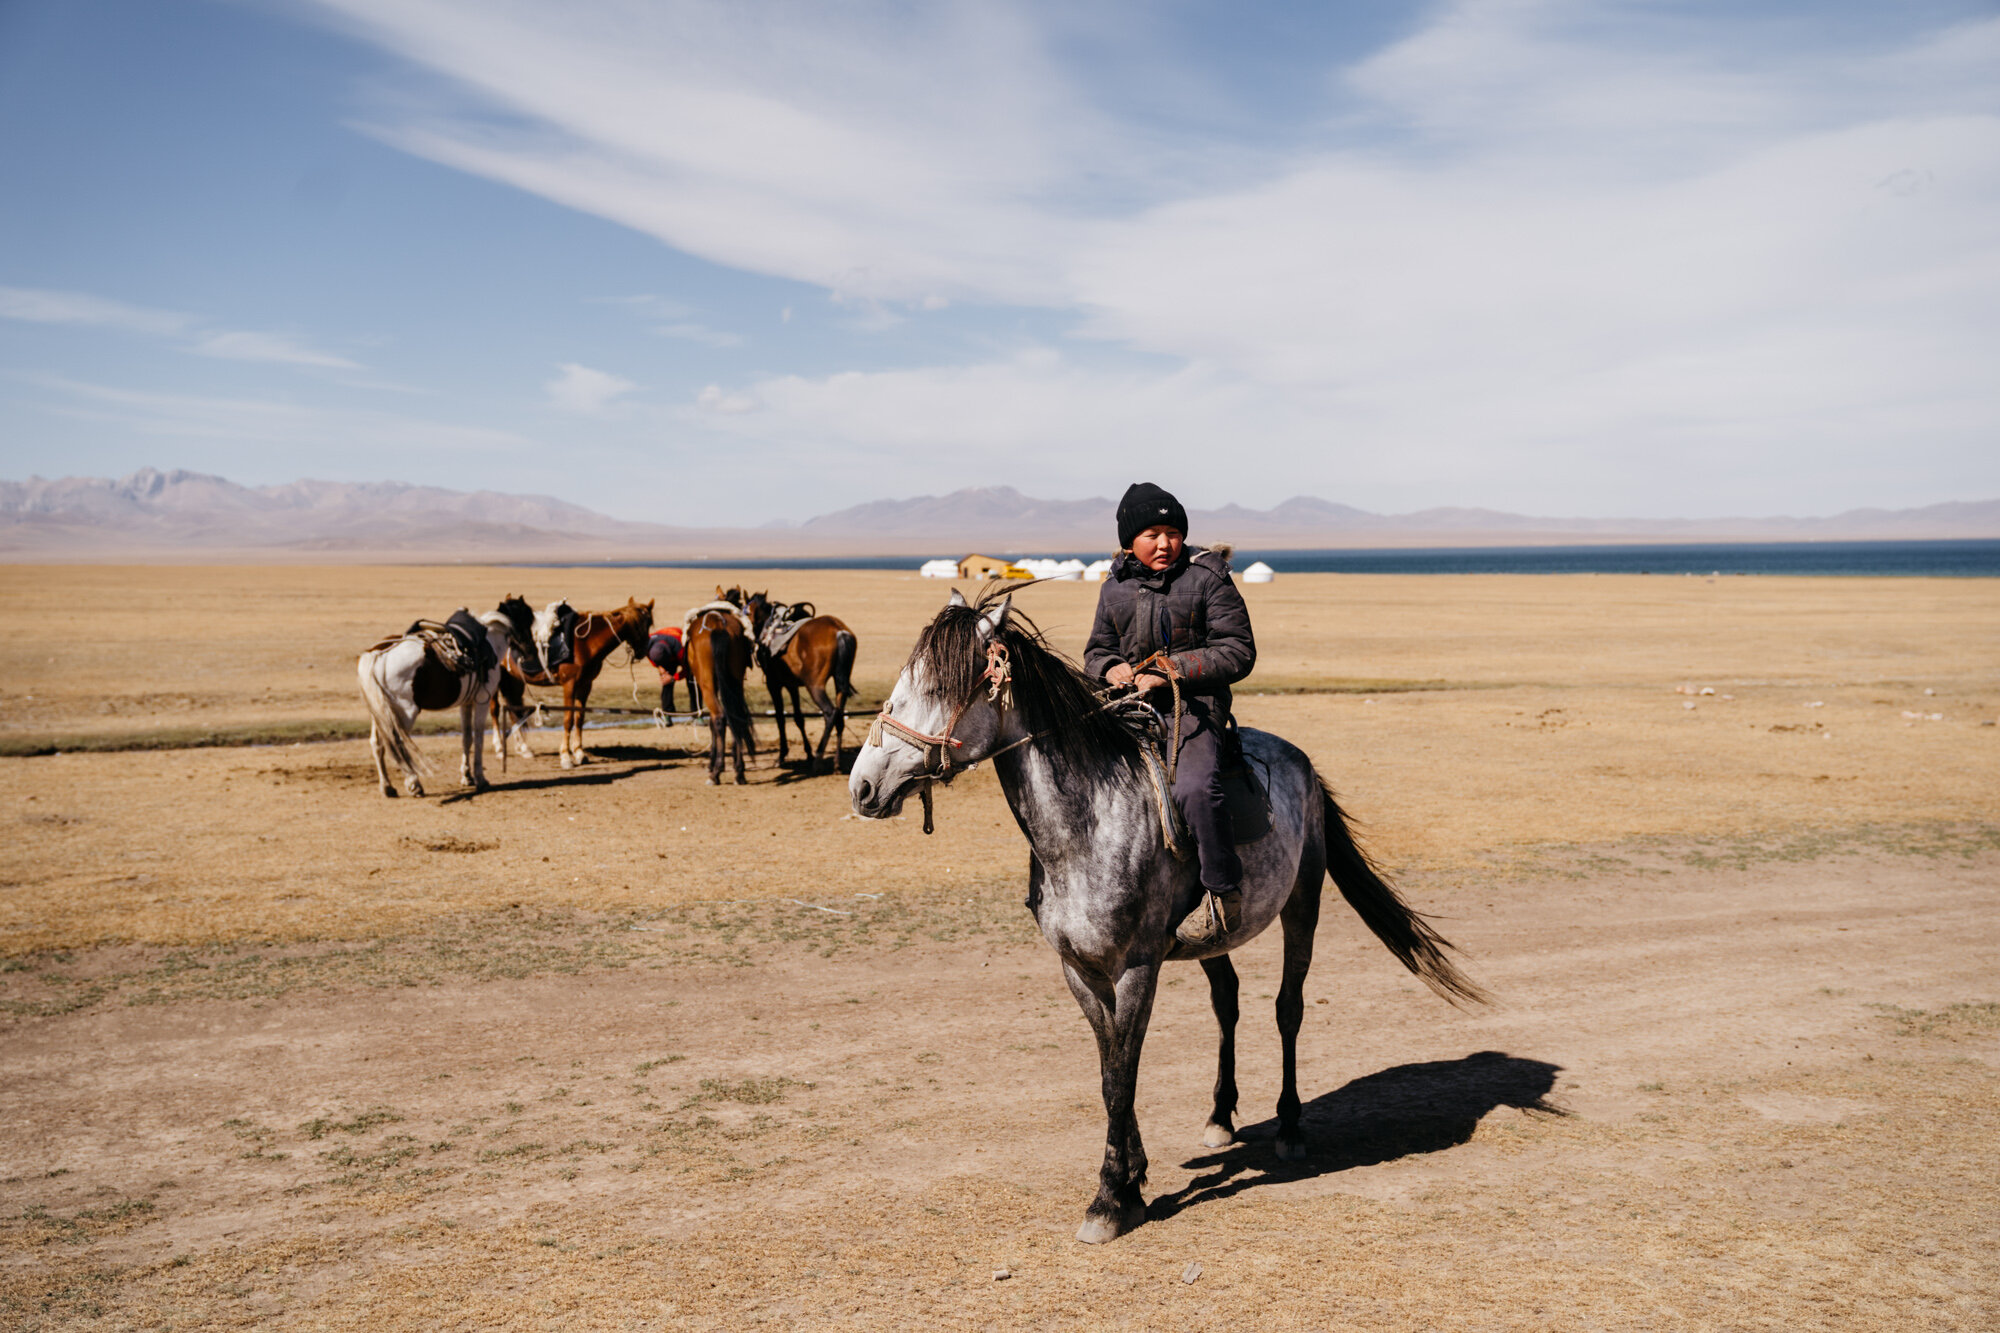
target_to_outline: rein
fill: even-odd
[[[885,732],[925,752],[925,773],[919,792],[924,812],[924,834],[934,834],[933,787],[940,783],[949,783],[959,769],[952,752],[964,745],[953,734],[971,700],[955,708],[941,734],[925,733],[892,716],[890,703],[885,699],[868,733],[866,745],[883,747]],[[1134,675],[1151,670],[1166,677],[1172,690],[1173,706],[1170,744],[1152,740],[1145,769],[1151,784],[1165,844],[1175,859],[1185,860],[1189,853],[1175,836],[1171,795],[1177,763],[1183,709],[1179,686],[1180,674],[1164,651],[1143,662]],[[988,699],[1003,711],[1012,706],[1012,662],[1006,647],[996,638],[987,644],[987,668],[978,680],[986,686]],[[1101,710],[1115,711],[1135,705],[1158,722],[1158,714],[1137,694],[1121,695],[1115,688],[1099,695]],[[982,757],[989,760],[1040,738],[1044,733],[1031,733]]]

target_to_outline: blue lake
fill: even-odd
[[[1269,551],[1239,548],[1234,562],[1239,570],[1260,558],[1280,573],[1780,575],[1935,577],[2000,577],[2000,540],[1973,540],[1670,544],[1452,548],[1345,549]],[[912,570],[922,561],[911,556],[861,557],[590,562],[579,564],[536,564],[523,567]],[[1007,554],[1095,560],[1104,552],[1034,552]],[[946,559],[963,553],[939,552]]]

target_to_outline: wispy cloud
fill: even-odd
[[[654,330],[658,335],[718,348],[735,348],[744,345],[746,340],[739,334],[713,329],[697,322],[684,321],[654,326]]]
[[[1165,444],[1196,470],[1249,440],[1262,467],[1229,469],[1235,499],[1317,488],[1385,507],[1453,498],[1529,508],[1713,511],[1854,503],[1878,495],[2000,490],[1991,432],[2000,400],[2000,20],[1856,9],[1849,27],[1811,15],[1582,0],[1461,0],[1436,6],[1387,46],[1323,71],[1318,123],[1276,122],[1252,98],[1229,127],[1192,130],[1171,146],[1110,106],[1045,10],[1002,3],[803,7],[780,18],[718,0],[639,8],[607,0],[550,11],[527,0],[320,0],[354,29],[448,80],[447,114],[381,114],[372,132],[413,152],[630,226],[715,263],[814,283],[879,328],[920,316],[927,302],[1041,306],[1067,315],[1100,355],[765,380],[697,396],[703,417],[750,435],[888,449],[919,470],[938,441],[1048,454],[1051,467],[1086,468],[1080,449]],[[1137,42],[1153,15],[1121,11]]]
[[[201,442],[256,445],[276,452],[369,451],[390,455],[420,451],[519,453],[537,448],[533,441],[512,432],[384,412],[323,407],[266,399],[143,391],[57,376],[23,376],[20,380],[54,395],[44,410],[70,418],[116,425],[137,434]]]
[[[755,397],[747,394],[727,392],[716,384],[709,384],[702,389],[696,397],[696,405],[702,412],[730,416],[741,415],[757,411],[760,404]]]
[[[0,317],[19,321],[98,328],[161,337],[175,337],[187,331],[198,321],[181,312],[138,306],[76,292],[0,287]]]
[[[211,334],[198,339],[189,349],[201,355],[226,359],[338,369],[359,369],[358,364],[348,359],[314,349],[284,335],[258,332],[236,331]]]
[[[563,363],[558,368],[561,374],[545,386],[551,404],[561,410],[582,415],[600,414],[620,398],[637,390],[639,386],[618,376],[574,363]]]
[[[187,352],[216,358],[328,369],[357,370],[361,367],[352,360],[311,347],[295,337],[280,333],[219,329],[194,314],[135,305],[78,292],[0,286],[0,317],[19,321],[100,329],[169,340]]]

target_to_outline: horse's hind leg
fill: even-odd
[[[823,757],[829,740],[834,734],[836,726],[836,712],[822,685],[814,684],[808,688],[821,714],[823,725],[822,735],[812,757],[812,768],[815,772],[819,761]],[[836,747],[833,767],[836,773],[839,767],[840,752]],[[803,733],[803,722],[800,729]]]
[[[1157,980],[1157,965],[1129,968],[1115,983],[1090,975],[1065,958],[1065,978],[1093,1030],[1099,1045],[1102,1093],[1107,1115],[1106,1149],[1098,1191],[1076,1236],[1084,1243],[1104,1243],[1141,1225],[1147,1215],[1141,1190],[1149,1168],[1134,1110],[1138,1066]]]
[[[1201,962],[1210,985],[1212,1007],[1220,1029],[1220,1043],[1212,1112],[1201,1138],[1206,1147],[1223,1147],[1235,1142],[1233,1119],[1239,1098],[1235,1075],[1235,1041],[1239,1012],[1239,982],[1237,973],[1226,954]]]
[[[766,681],[778,733],[778,754],[777,765],[782,771],[788,756],[787,725],[782,687],[767,674]],[[801,746],[807,742],[801,726]]]
[[[374,762],[381,794],[386,798],[396,798],[399,793],[388,776],[385,759],[384,745],[381,739],[379,723],[371,721],[371,727],[369,739],[371,752]]]
[[[1275,1148],[1279,1159],[1302,1159],[1306,1154],[1306,1145],[1300,1125],[1301,1104],[1296,1088],[1296,1044],[1304,1012],[1303,985],[1310,967],[1320,903],[1320,888],[1324,875],[1316,868],[1309,883],[1298,883],[1281,914],[1284,942],[1283,974],[1275,1006],[1283,1053],[1283,1086],[1278,1105],[1279,1125]]]

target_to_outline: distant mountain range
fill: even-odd
[[[551,497],[380,483],[301,482],[248,488],[211,474],[146,469],[117,480],[86,478],[0,482],[0,559],[255,558],[469,560],[775,558],[853,554],[955,555],[974,550],[998,554],[1099,551],[1112,546],[1112,500],[1051,501],[1026,496],[1011,487],[971,488],[946,495],[875,501],[792,524],[703,529],[620,521]],[[1194,538],[1259,549],[1377,546],[1539,544],[1570,542],[2000,538],[2000,500],[1956,502],[1905,510],[1859,509],[1826,518],[1622,519],[1552,518],[1456,507],[1387,516],[1312,497],[1296,497],[1265,511],[1229,506],[1189,514]]]

